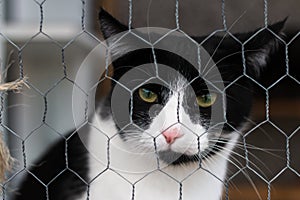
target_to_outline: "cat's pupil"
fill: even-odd
[[[144,94],[146,98],[151,98],[152,94],[152,92],[148,90],[144,89],[143,90]]]
[[[198,97],[199,104],[200,103],[209,104],[211,101],[212,100],[210,95],[208,94],[204,94],[206,95],[202,95]]]
[[[211,102],[211,96],[207,94],[205,95],[203,95],[202,98],[204,103],[208,103]]]

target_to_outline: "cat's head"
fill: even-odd
[[[128,27],[120,23],[105,11],[101,10],[99,16],[102,34],[106,40],[110,51],[116,58],[113,62],[112,91],[106,101],[115,121],[119,121],[116,125],[120,131],[120,135],[125,143],[142,151],[156,151],[161,160],[174,165],[184,163],[198,161],[200,157],[204,158],[215,155],[229,144],[232,144],[232,139],[237,137],[238,133],[244,126],[250,113],[252,93],[251,88],[253,78],[258,77],[263,68],[267,65],[269,58],[278,48],[279,41],[272,33],[279,34],[284,22],[277,23],[258,33],[258,30],[247,33],[232,35],[205,37],[190,37],[201,45],[201,50],[207,52],[208,58],[207,62],[215,61],[207,65],[205,70],[201,71],[186,59],[173,52],[153,47],[133,48],[134,43],[127,43],[119,37],[125,37],[128,32]],[[130,126],[122,125],[118,117],[125,113],[129,116]],[[196,49],[184,47],[187,54],[193,54]],[[242,43],[256,33],[255,37],[244,45]],[[172,45],[176,46],[179,41],[174,36]]]

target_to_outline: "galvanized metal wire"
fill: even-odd
[[[48,186],[56,180],[61,174],[67,170],[71,172],[84,182],[87,187],[86,199],[91,199],[90,192],[90,184],[97,178],[103,174],[103,172],[89,182],[82,179],[78,173],[69,168],[68,153],[68,142],[72,135],[68,139],[61,135],[65,140],[65,156],[66,168],[62,172],[58,174],[48,183],[43,183],[39,178],[29,170],[27,161],[26,148],[26,141],[36,130],[45,125],[51,129],[56,130],[47,123],[47,118],[49,111],[49,93],[57,87],[62,81],[66,81],[73,85],[77,84],[69,77],[68,70],[65,60],[65,49],[76,41],[75,40],[83,34],[86,34],[95,39],[100,40],[94,35],[86,29],[86,1],[82,0],[82,9],[80,21],[81,25],[81,31],[66,44],[64,46],[43,31],[45,17],[44,12],[44,4],[47,0],[41,2],[34,1],[39,8],[40,14],[39,32],[31,37],[21,47],[0,31],[0,35],[4,40],[15,48],[18,52],[19,79],[22,80],[43,99],[44,106],[44,110],[41,110],[42,115],[41,124],[33,130],[24,138],[21,137],[3,122],[3,109],[0,110],[0,124],[2,128],[19,139],[21,142],[23,169],[16,172],[0,185],[2,189],[3,200],[6,199],[7,191],[6,185],[20,173],[25,172],[32,175],[39,183],[45,187],[45,199],[50,199]],[[226,0],[221,0],[221,15],[223,30],[217,30],[209,35],[208,38],[221,31],[225,31],[228,35],[238,42],[241,46],[242,56],[241,60],[245,69],[241,76],[250,79],[256,85],[264,91],[265,95],[265,120],[256,125],[246,133],[242,135],[241,141],[243,145],[245,165],[240,167],[236,172],[224,181],[224,199],[230,199],[230,181],[235,178],[238,174],[242,173],[246,170],[250,171],[260,178],[267,186],[267,199],[271,200],[272,186],[273,182],[282,174],[288,170],[300,177],[299,170],[290,165],[291,161],[290,140],[296,135],[300,128],[299,126],[290,136],[271,120],[270,105],[270,90],[279,84],[283,78],[287,77],[295,81],[299,85],[299,81],[294,76],[290,74],[289,67],[289,47],[300,34],[299,33],[288,43],[281,39],[279,35],[272,33],[277,38],[285,45],[286,66],[286,73],[272,84],[269,86],[265,86],[246,73],[245,45],[255,37],[262,31],[268,28],[268,0],[264,0],[264,27],[255,33],[247,41],[238,41],[230,31],[228,27],[226,15]],[[26,46],[39,35],[44,35],[60,48],[62,72],[62,78],[49,87],[46,91],[42,91],[33,84],[30,79],[24,79],[23,51]],[[259,172],[251,166],[249,155],[249,151],[247,143],[247,138],[254,130],[267,123],[269,124],[285,137],[286,166],[275,175],[271,180],[267,179]],[[182,189],[184,180],[177,180],[161,170],[159,158],[157,160],[157,170],[162,173],[168,176],[178,184],[179,191],[178,192],[180,200],[185,200]],[[183,1],[175,0],[175,11],[174,15],[176,26],[173,31],[179,31],[185,33],[181,29],[179,17],[181,13],[179,11],[180,5]],[[140,40],[146,43],[152,48],[152,52],[156,69],[156,78],[160,79],[157,72],[159,67],[156,62],[156,57],[154,44],[139,36],[134,35]],[[128,20],[129,32],[132,28],[132,18],[134,6],[132,0],[128,0],[129,9]],[[133,184],[120,174],[115,171],[113,172],[117,174],[123,179],[132,185],[131,199],[134,200],[135,198],[136,185],[139,181]],[[108,161],[106,170],[112,170],[110,167],[110,147],[112,138],[107,138],[107,159]],[[197,53],[198,58],[199,72],[201,67],[200,44],[197,44],[199,48]],[[85,102],[85,119],[88,119],[88,102]],[[198,170],[205,170],[217,179],[218,177],[202,167],[200,162]],[[1,109],[3,106],[5,95],[1,94]],[[225,99],[223,99],[224,103],[224,119],[226,119]],[[157,149],[155,136],[153,139],[155,149]],[[240,78],[240,76],[225,89],[225,90]],[[192,176],[196,172],[192,172],[188,176]],[[132,98],[132,92],[127,88]],[[149,175],[154,172],[149,172],[145,177]],[[106,78],[111,78],[106,73]],[[82,90],[80,86],[75,86]],[[132,104],[131,106],[131,116],[132,114]],[[112,80],[118,84],[118,81]],[[146,83],[148,79],[143,82]]]

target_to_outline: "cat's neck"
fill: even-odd
[[[222,151],[210,158],[206,159],[202,163],[201,168],[198,163],[193,163],[175,166],[166,166],[161,162],[157,162],[155,153],[144,154],[143,152],[139,152],[133,153],[125,144],[120,137],[111,117],[103,121],[95,115],[92,123],[100,130],[93,128],[90,129],[88,143],[87,147],[91,156],[89,161],[90,171],[89,175],[91,179],[97,177],[93,182],[90,190],[91,196],[100,197],[107,199],[115,200],[130,199],[134,184],[135,192],[135,199],[141,199],[145,200],[160,199],[169,200],[178,199],[180,194],[184,195],[184,199],[190,200],[199,199],[217,200],[221,197],[224,186],[223,182],[225,178],[227,169],[227,161],[229,157],[229,153],[233,148],[236,141],[237,137],[232,140],[230,144],[226,146],[227,150]]]

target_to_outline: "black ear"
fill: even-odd
[[[100,29],[103,35],[104,39],[107,39],[112,36],[122,32],[128,30],[128,27],[124,25],[120,22],[117,20],[102,8],[100,8],[99,15],[99,17]]]
[[[287,18],[284,20],[269,26],[265,29],[259,32],[260,29],[249,33],[241,34],[237,36],[239,40],[244,42],[251,37],[254,36],[245,46],[245,55],[247,68],[247,72],[252,75],[258,77],[263,69],[265,68],[274,54],[279,51],[283,44],[279,39],[285,35],[281,32],[283,28]]]

